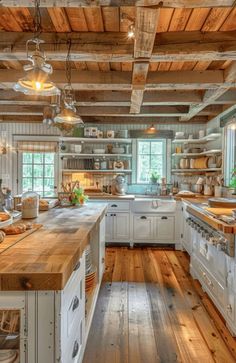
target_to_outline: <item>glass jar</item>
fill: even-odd
[[[22,198],[22,217],[23,219],[34,218],[38,217],[39,209],[39,196],[36,192],[30,191],[23,193]]]
[[[99,170],[100,168],[100,160],[99,159],[95,159],[94,162],[94,170]]]
[[[102,160],[100,164],[100,166],[102,170],[106,170],[107,168],[107,161],[106,160]]]

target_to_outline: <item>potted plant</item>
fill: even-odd
[[[88,201],[89,198],[88,195],[85,195],[84,192],[83,188],[79,187],[80,188],[75,188],[72,193],[72,199],[71,201],[73,205],[84,205],[84,203]]]
[[[150,177],[150,179],[151,183],[156,184],[157,184],[160,178],[160,176],[156,171],[152,171]]]

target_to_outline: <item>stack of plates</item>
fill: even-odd
[[[96,268],[93,268],[89,274],[86,274],[85,281],[85,291],[88,292],[91,290],[92,290],[96,283]]]
[[[89,274],[92,268],[92,264],[91,251],[91,247],[92,246],[88,245],[85,250],[85,259],[86,263],[85,261],[86,266],[85,264],[86,271],[86,275]]]
[[[91,247],[92,246],[88,245],[85,250],[86,269],[85,286],[86,293],[93,289],[94,286],[96,282],[96,268],[93,266],[92,261],[91,251]]]

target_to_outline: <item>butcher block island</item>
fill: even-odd
[[[24,235],[12,236],[6,236],[0,252],[0,305],[1,323],[4,327],[4,319],[8,322],[3,349],[12,348],[8,351],[17,356],[15,362],[40,362],[45,363],[66,362],[81,362],[95,306],[104,269],[105,255],[105,219],[106,205],[92,204],[81,207],[55,208],[41,214],[34,222],[33,229]]]

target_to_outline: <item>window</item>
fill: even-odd
[[[236,122],[234,121],[225,127],[225,147],[226,145],[225,152],[225,185],[228,186],[230,185],[230,181],[232,177],[233,171],[236,167]]]
[[[138,140],[137,145],[137,183],[149,183],[151,174],[153,172],[155,172],[161,177],[165,176],[166,172],[166,140],[150,140]]]
[[[21,180],[22,192],[32,190],[38,193],[42,197],[53,197],[55,194],[54,188],[55,182],[55,153],[40,153],[22,152],[21,172],[22,174]]]

